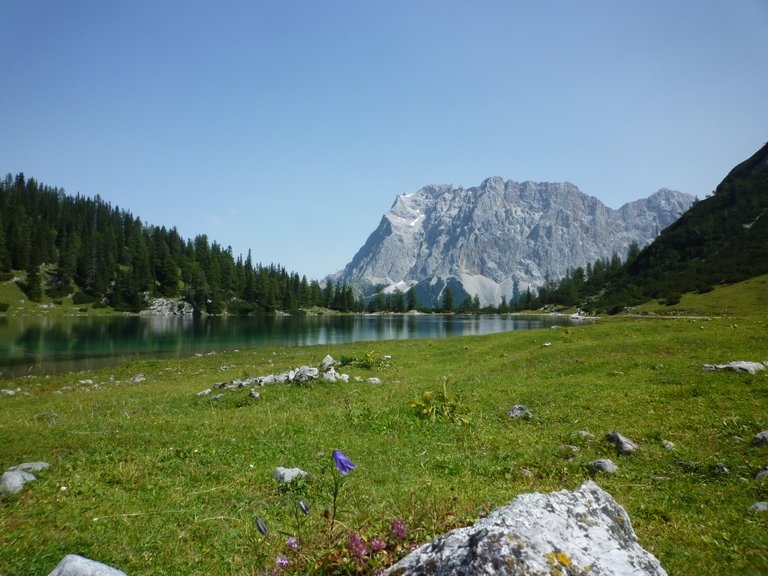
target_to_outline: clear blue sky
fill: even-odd
[[[640,1],[338,0],[210,1],[0,0],[0,173],[20,172],[73,194],[98,196],[154,225],[176,226],[185,239],[201,233],[243,255],[251,248],[255,262],[274,262],[314,279],[334,272],[350,261],[396,198],[433,182],[472,186],[493,175],[520,181],[570,181],[613,208],[666,187],[705,197],[730,169],[768,141],[768,0],[646,0]]]

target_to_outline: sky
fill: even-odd
[[[473,187],[492,175],[517,181],[571,182],[614,209],[666,187],[705,198],[735,165],[768,142],[768,1],[762,0],[645,0],[636,3],[611,0],[236,0],[208,1],[0,0],[0,174],[20,173],[73,194],[101,198],[152,225],[175,227],[185,239],[202,234],[234,252],[318,280],[345,267],[401,193],[412,193],[429,183]]]

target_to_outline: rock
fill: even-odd
[[[339,375],[332,366],[327,370],[322,373],[322,380],[333,383],[337,381]]]
[[[529,420],[532,416],[532,414],[528,408],[521,404],[517,404],[507,412],[507,417],[515,419],[522,419]]]
[[[295,374],[291,380],[295,382],[305,382],[310,381],[316,379],[319,375],[319,371],[317,368],[306,366],[302,366],[296,370]]]
[[[224,397],[224,393],[220,393],[215,395],[210,398],[211,401],[215,401],[220,399]]]
[[[727,474],[730,472],[728,468],[723,464],[714,464],[709,467],[710,472],[714,474]]]
[[[758,501],[760,502],[756,502],[751,506],[750,506],[749,510],[755,512],[768,512],[768,502],[762,501]]]
[[[581,430],[583,431],[578,431],[576,434],[583,439],[587,441],[593,441],[595,438],[594,434],[591,433],[587,431]]]
[[[40,472],[49,468],[50,464],[46,462],[30,462],[28,463],[24,463],[8,468],[7,471],[14,471],[18,470],[28,472]]]
[[[48,576],[127,576],[124,572],[101,563],[73,554],[68,554]]]
[[[199,396],[197,397],[205,396],[211,393],[213,389],[209,388],[196,393],[196,396]]]
[[[336,364],[336,362],[330,355],[326,355],[322,361],[320,367],[323,372],[327,371]]]
[[[617,432],[609,432],[605,437],[605,439],[614,443],[618,454],[625,455],[630,454],[637,450],[640,447],[635,443]]]
[[[587,468],[589,472],[593,475],[599,472],[603,472],[612,474],[617,472],[618,468],[611,460],[607,459],[599,459],[591,462],[587,464]]]
[[[751,442],[751,444],[757,446],[768,445],[768,430],[767,430],[756,433]]]
[[[669,451],[673,451],[677,448],[673,442],[667,440],[663,440],[662,439],[661,444],[663,448]]]
[[[5,495],[15,494],[21,491],[27,482],[34,481],[37,479],[33,474],[22,470],[11,470],[3,473],[3,474],[0,478],[0,494]]]
[[[128,380],[129,385],[130,384],[138,384],[145,381],[146,377],[143,373],[139,373]]]
[[[755,480],[758,480],[768,478],[768,465],[766,465],[766,466],[756,472],[755,476]]]
[[[382,383],[381,379],[380,379],[376,377],[371,377],[369,378],[365,381],[371,384],[380,384]]]
[[[255,399],[260,397],[260,393],[256,390],[255,389],[251,389],[249,393],[249,397]]]
[[[624,575],[643,576],[667,576],[658,560],[639,545],[628,515],[612,497],[593,482],[589,481],[573,492],[564,490],[547,494],[534,493],[519,495],[510,505],[498,509],[471,526],[451,531],[420,547],[385,572],[389,576],[419,576],[437,574],[442,576],[477,575],[511,575],[588,574],[592,576]]]
[[[725,370],[739,372],[743,372],[751,374],[755,374],[756,372],[765,370],[766,368],[765,364],[760,362],[742,361],[734,361],[726,364],[712,365],[706,364],[702,366],[702,369],[706,371]]]
[[[181,299],[149,298],[146,303],[146,308],[140,312],[140,315],[174,316],[179,315],[190,315],[194,313],[194,309],[192,305]]]
[[[308,473],[299,468],[291,468],[277,467],[273,473],[274,479],[278,482],[284,484],[290,483],[297,479],[303,478],[308,476]]]

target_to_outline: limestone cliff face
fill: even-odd
[[[644,246],[689,208],[694,198],[690,195],[663,189],[646,199],[629,203],[617,210],[609,209],[597,199],[586,195],[571,183],[542,183],[505,181],[493,176],[479,186],[466,189],[449,185],[427,186],[414,193],[399,195],[376,229],[339,276],[340,281],[404,289],[417,283],[453,280],[459,283],[468,295],[478,295],[482,304],[497,304],[503,295],[511,299],[514,283],[522,290],[542,285],[547,276],[555,279],[564,275],[569,267],[585,266],[600,258],[610,258],[614,252],[623,257],[632,241]]]

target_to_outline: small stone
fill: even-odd
[[[0,476],[0,495],[8,495],[20,492],[24,487],[27,482],[34,481],[37,479],[33,474],[22,470],[13,470],[7,471]]]
[[[532,418],[532,413],[528,408],[521,404],[517,404],[510,409],[507,413],[507,417],[514,419],[521,419],[528,420]]]
[[[335,365],[336,365],[336,361],[329,355],[326,355],[321,362],[320,366],[322,371],[326,372],[330,369]]]
[[[323,372],[322,377],[323,380],[332,383],[336,382],[338,378],[338,374],[331,365],[327,370]]]
[[[544,342],[542,345],[542,347],[551,347],[552,345],[552,343],[550,342]]]
[[[210,400],[213,401],[218,400],[224,397],[224,395],[222,392],[211,397]]]
[[[65,557],[48,576],[127,576],[124,572],[109,566],[77,555],[71,554]]]
[[[380,379],[376,377],[370,377],[365,381],[371,384],[380,384],[382,383],[381,379]]]
[[[520,475],[525,478],[531,478],[533,477],[533,473],[530,469],[526,468],[522,468],[520,471]]]
[[[8,468],[7,471],[14,471],[19,470],[32,473],[33,472],[40,472],[49,468],[50,464],[46,462],[31,462],[27,463],[24,463]]]
[[[587,464],[587,468],[590,474],[595,474],[599,472],[614,473],[618,471],[618,467],[609,459],[598,459]]]
[[[663,440],[662,439],[661,444],[663,448],[669,451],[673,451],[677,448],[673,442],[667,440]]]
[[[249,393],[249,397],[255,399],[260,397],[260,393],[254,389],[251,389]]]
[[[759,446],[768,445],[768,430],[767,430],[756,433],[751,441],[752,445]]]
[[[143,382],[146,381],[146,377],[143,373],[139,373],[128,380],[129,385],[130,384],[138,384]]]
[[[711,473],[720,474],[727,474],[729,473],[729,469],[723,464],[713,464],[715,465],[711,465],[709,469]]]
[[[213,391],[209,388],[196,393],[196,396],[200,397],[205,396],[211,393]]]
[[[278,482],[284,484],[290,483],[297,479],[303,478],[308,476],[308,473],[299,468],[291,468],[277,467],[273,473],[273,478]]]
[[[12,396],[16,394],[16,391],[11,389],[3,389],[1,390],[0,391],[0,396]]]
[[[759,469],[755,475],[755,480],[758,480],[768,478],[768,465],[767,465],[760,470]]]
[[[623,455],[631,454],[640,447],[633,441],[614,431],[606,435],[605,439],[614,443],[618,454]]]
[[[749,510],[755,512],[768,512],[768,502],[764,501],[758,501],[760,502],[756,502],[751,506],[750,506]]]
[[[578,436],[587,441],[593,441],[595,438],[594,434],[584,430],[581,430],[576,433]]]

